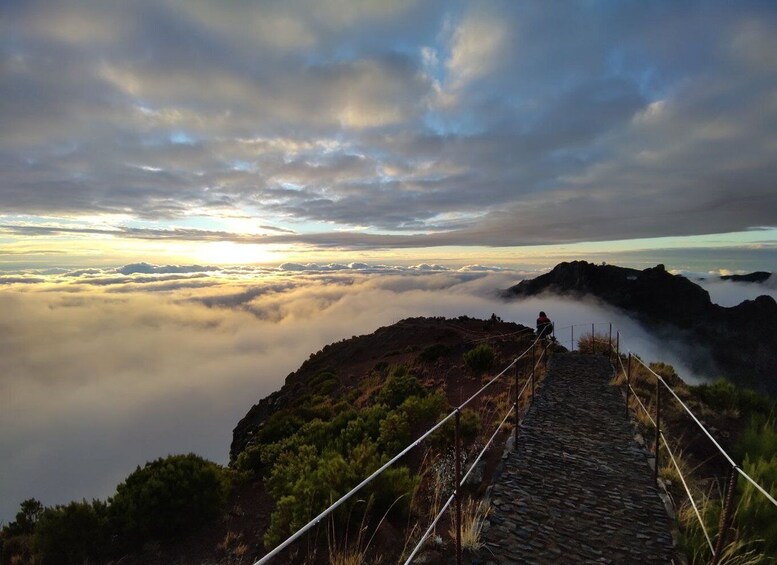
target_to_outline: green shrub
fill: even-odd
[[[377,395],[377,402],[385,405],[390,408],[395,408],[404,402],[408,397],[415,396],[421,397],[426,396],[427,392],[417,379],[411,375],[406,367],[402,366],[397,366],[390,371],[387,381]]]
[[[371,495],[376,513],[380,516],[391,509],[390,516],[406,515],[409,510],[413,492],[418,483],[418,477],[411,474],[407,467],[392,467],[387,469],[376,478],[371,489]]]
[[[133,545],[152,539],[163,540],[181,536],[215,519],[225,506],[228,489],[228,483],[224,470],[218,465],[193,454],[169,456],[147,463],[143,468],[139,467],[120,484],[110,506],[111,514],[126,542]]]
[[[334,390],[339,387],[339,381],[334,373],[330,371],[321,371],[306,381],[307,385],[313,393],[323,396],[327,396]]]
[[[273,443],[290,436],[297,432],[306,422],[301,415],[289,410],[282,410],[271,415],[257,432],[256,438],[259,443]]]
[[[481,344],[464,354],[464,361],[467,366],[476,373],[481,374],[491,369],[495,363],[495,353],[493,348],[486,344]]]
[[[460,421],[460,432],[462,444],[465,445],[469,444],[477,438],[481,428],[481,419],[479,415],[476,411],[466,408],[461,412]],[[455,434],[455,420],[451,417],[437,432],[434,439],[435,443],[441,447],[449,447],[454,444]]]
[[[746,415],[756,414],[765,415],[773,414],[777,404],[767,396],[745,388],[738,387],[724,379],[719,379],[711,384],[702,384],[691,388],[694,395],[714,410],[737,410]]]
[[[389,414],[380,424],[380,434],[377,442],[385,454],[392,456],[404,449],[411,441],[411,427],[406,413],[396,411]]]
[[[451,353],[450,347],[444,344],[435,344],[425,348],[418,356],[418,360],[422,362],[430,363],[435,361],[441,357],[446,356]]]
[[[279,455],[266,483],[268,490],[277,500],[277,506],[271,517],[271,524],[264,538],[265,545],[269,550],[306,523],[319,512],[346,493],[377,469],[383,461],[374,442],[366,439],[345,454],[333,449],[325,449],[320,453],[313,445],[304,445],[294,452],[286,451]],[[373,499],[375,512],[385,512],[401,496],[412,491],[416,483],[406,468],[392,468],[388,474],[382,475],[363,490],[362,496]],[[341,526],[348,521],[347,505],[333,519]],[[398,511],[408,508],[405,503],[398,503],[391,511]]]
[[[263,467],[261,454],[262,452],[262,445],[251,445],[244,449],[239,455],[235,463],[235,468],[239,471],[249,471],[261,476]]]
[[[365,440],[376,441],[381,433],[382,427],[382,423],[387,416],[387,409],[382,405],[376,405],[360,411],[357,417],[350,420],[344,428],[340,431],[339,446],[340,450],[345,453]]]
[[[752,461],[761,458],[768,458],[777,453],[777,422],[773,420],[764,420],[763,418],[753,417],[749,425],[742,434],[737,443],[736,448],[736,454],[740,460],[744,459],[747,455]]]
[[[48,508],[42,513],[35,528],[34,545],[36,555],[42,565],[64,565],[102,559],[107,555],[110,539],[108,506],[101,501],[84,502],[72,502],[67,505]]]
[[[747,534],[747,538],[763,540],[763,550],[772,557],[777,557],[777,508],[759,491],[749,482],[740,478],[740,485],[741,495],[736,516],[736,525]],[[744,471],[765,489],[769,492],[773,493],[777,492],[777,452],[769,458],[752,459],[745,457],[743,464]]]
[[[440,392],[437,392],[423,397],[411,396],[404,401],[399,407],[398,410],[406,414],[411,429],[411,433],[417,435],[426,431],[439,421],[442,415],[448,412],[449,404],[444,394]]]

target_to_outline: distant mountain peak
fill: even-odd
[[[531,296],[544,293],[579,296],[592,296],[623,310],[654,330],[666,330],[677,339],[690,339],[689,345],[700,346],[708,350],[705,356],[714,360],[716,365],[729,379],[777,395],[777,303],[772,297],[764,295],[727,309],[713,303],[707,291],[681,275],[672,275],[662,265],[642,270],[576,261],[560,263],[549,272],[530,280],[524,280],[502,293],[507,298]],[[698,368],[703,359],[697,356],[687,361]]]

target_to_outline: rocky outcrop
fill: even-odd
[[[739,384],[777,395],[777,303],[769,296],[761,296],[754,300],[747,300],[734,307],[727,308],[714,304],[705,290],[684,277],[668,273],[662,265],[640,271],[609,265],[597,265],[582,261],[558,264],[553,270],[534,279],[524,281],[505,291],[504,296],[511,297],[530,296],[546,292],[565,295],[594,296],[640,320],[650,329],[667,331],[684,336],[695,345],[701,345],[707,350],[719,369],[720,374]],[[688,357],[688,362],[697,368],[700,360]]]
[[[729,280],[734,282],[738,282],[763,283],[771,277],[772,273],[763,271],[758,271],[756,272],[750,273],[743,275],[726,275],[720,276],[720,280]]]

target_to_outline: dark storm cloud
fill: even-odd
[[[166,1],[113,6],[98,2],[10,3],[0,21],[0,118],[0,213],[79,216],[110,213],[146,220],[171,221],[192,215],[283,218],[284,226],[310,221],[371,228],[353,233],[294,234],[286,227],[263,226],[274,234],[267,238],[183,229],[142,230],[118,225],[93,232],[133,238],[297,242],[326,247],[405,247],[435,245],[512,245],[724,232],[777,224],[777,162],[775,158],[777,11],[771,3],[676,2],[575,4],[551,10],[542,2],[478,2],[461,7],[435,2],[359,2],[346,9],[338,2],[217,3]]]

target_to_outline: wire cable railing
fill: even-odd
[[[466,480],[474,469],[493,442],[502,428],[514,411],[517,411],[517,402],[509,410],[477,457],[469,468],[464,477],[456,480],[456,489],[454,493],[436,515],[431,525],[417,543],[404,565],[409,565],[428,537],[453,500],[461,501],[457,495],[459,489],[465,484]],[[521,390],[515,396],[515,398],[521,398],[527,387],[533,383],[533,377],[548,347],[545,347],[532,368],[532,377],[525,382]],[[457,541],[457,563],[461,561],[460,550],[460,541]],[[460,519],[457,519],[457,535],[460,535]]]
[[[761,485],[746,473],[733,459],[663,377],[655,371],[638,356],[628,351],[628,367],[624,366],[620,350],[620,331],[616,330],[616,346],[612,340],[612,328],[610,324],[610,340],[596,340],[595,325],[592,325],[592,348],[598,341],[607,344],[609,353],[615,355],[622,372],[626,377],[626,408],[629,409],[629,397],[632,396],[641,410],[656,430],[654,449],[654,476],[657,480],[659,465],[659,445],[663,444],[679,477],[711,552],[713,565],[719,563],[725,546],[727,534],[733,518],[736,477],[741,476],[751,484],[773,505],[777,508],[777,500]],[[666,389],[714,446],[730,467],[729,475],[722,503],[724,508],[721,514],[716,543],[714,544],[686,480],[661,426],[661,389]],[[656,379],[655,408],[655,417],[650,412],[641,399],[632,385],[631,372],[632,360],[635,360]]]
[[[536,347],[539,343],[542,347],[540,357],[533,362],[531,374],[520,391],[514,394],[514,401],[510,409],[474,462],[467,471],[465,478],[470,474],[485,452],[491,445],[511,414],[516,413],[515,429],[517,434],[518,423],[517,418],[518,402],[530,384],[532,388],[532,397],[535,381],[535,371],[544,357],[549,343],[543,342],[542,336],[536,336],[531,345],[515,358],[501,371],[467,399],[428,430],[375,471],[272,550],[254,563],[254,565],[263,565],[268,563],[301,537],[308,532],[364,487],[438,430],[453,417],[455,419],[456,476],[454,492],[445,503],[423,535],[406,562],[410,563],[454,499],[457,505],[457,555],[459,564],[461,557],[461,544],[460,495],[459,490],[464,483],[458,470],[460,462],[459,447],[459,417],[463,408],[469,404],[511,369],[515,368],[520,360],[526,357],[531,352],[533,358]],[[528,333],[523,330],[514,334]],[[516,370],[515,374],[517,382],[518,373]]]

